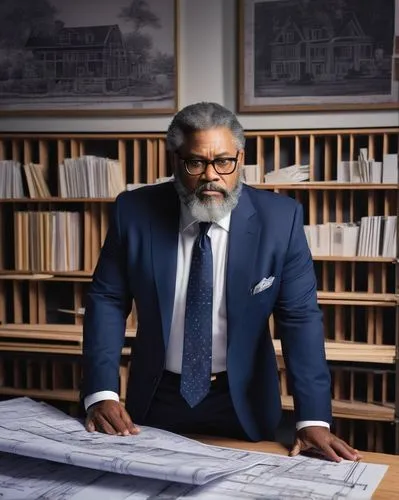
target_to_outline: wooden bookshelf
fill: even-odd
[[[85,295],[108,227],[108,213],[114,198],[59,198],[58,165],[66,158],[89,154],[120,160],[125,183],[151,183],[170,174],[164,133],[125,133],[121,134],[69,133],[5,133],[0,135],[0,159],[11,159],[24,163],[40,163],[52,195],[46,199],[0,199],[0,239],[8,243],[0,246],[0,394],[8,397],[21,395],[76,404],[79,396],[83,309],[85,305]],[[348,257],[327,255],[313,257],[318,284],[318,300],[324,316],[327,358],[331,369],[334,421],[337,432],[354,446],[372,451],[399,452],[399,314],[398,257]],[[292,184],[257,184],[257,188],[273,191],[297,199],[303,206],[305,224],[358,221],[363,216],[398,215],[398,186],[394,184],[357,184],[337,182],[337,163],[342,160],[355,160],[361,147],[368,147],[369,156],[381,161],[384,154],[398,152],[399,128],[361,128],[351,129],[272,131],[247,131],[245,164],[259,164],[262,180],[266,173],[294,164],[309,164],[310,181]],[[16,212],[45,212],[70,211],[79,213],[82,238],[79,269],[71,271],[35,269],[23,270],[16,268],[16,257],[25,252],[15,235],[14,219]],[[129,365],[129,354],[134,345],[135,309],[129,317],[126,343],[121,357],[120,388],[122,402],[125,396]],[[292,411],[293,405],[281,352],[272,317],[270,322],[280,373],[280,383],[283,408]]]
[[[394,404],[389,407],[381,406],[375,404],[352,401],[333,400],[333,417],[346,418],[358,420],[367,420],[383,422],[393,422],[395,413]],[[293,410],[294,407],[293,402],[293,398],[290,396],[282,396],[282,407],[286,410]]]

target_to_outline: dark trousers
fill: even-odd
[[[180,394],[180,375],[165,371],[163,375],[144,421],[142,423],[149,426],[160,428],[173,432],[183,434],[194,434],[213,435],[248,440],[248,437],[244,431],[237,417],[230,397],[227,374],[225,372],[216,376],[216,379],[212,381],[209,393],[199,404],[192,409]]]

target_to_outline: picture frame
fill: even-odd
[[[0,105],[0,115],[47,116],[135,115],[174,114],[178,108],[178,36],[179,0],[69,0],[42,0],[38,3],[21,0],[3,0],[2,5],[3,18],[0,22]],[[16,15],[23,5],[24,16]]]
[[[395,14],[399,16],[399,0],[367,0],[367,9],[363,0],[238,0],[238,26],[239,30],[238,45],[238,109],[240,113],[383,109],[399,109],[399,79],[395,56],[398,50],[399,29]]]

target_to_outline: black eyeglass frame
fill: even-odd
[[[209,164],[211,164],[215,171],[220,175],[230,175],[236,170],[238,162],[238,158],[240,151],[237,151],[236,157],[224,157],[214,158],[213,160],[192,158],[188,159],[182,158],[179,155],[179,159],[184,163],[185,169],[188,175],[193,176],[197,176],[202,175],[205,171]],[[189,171],[188,165],[188,161],[190,161],[193,160],[204,162],[205,164],[202,171],[198,173],[193,173]],[[231,170],[227,172],[220,172],[214,163],[219,160],[225,160],[232,161],[233,165]]]

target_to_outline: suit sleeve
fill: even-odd
[[[331,422],[331,404],[330,375],[325,356],[322,314],[317,303],[317,285],[311,256],[304,232],[302,207],[297,205],[282,274],[279,294],[274,312],[277,330],[281,338],[283,355],[294,400],[295,416],[297,421],[316,420]]]
[[[119,393],[119,369],[121,352],[124,342],[126,323],[126,318],[132,307],[132,298],[130,294],[127,280],[126,257],[126,248],[121,237],[119,212],[120,196],[114,204],[108,232],[95,270],[92,283],[86,297],[85,314],[83,329],[83,374],[82,397],[100,391],[111,391]]]

